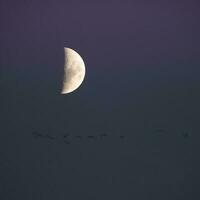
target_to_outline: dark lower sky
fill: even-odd
[[[200,164],[199,155],[200,149],[199,145],[200,87],[200,56],[200,29],[199,25],[200,15],[200,3],[196,1],[133,1],[111,0],[105,1],[74,0],[26,1],[0,0],[0,88],[1,92],[0,127],[0,200],[7,200],[19,199],[24,200],[63,200],[67,199],[74,200],[84,199],[99,200],[105,199],[146,200],[150,199],[159,200],[194,200],[200,198],[199,190]],[[64,47],[69,47],[77,51],[82,57],[86,65],[86,77],[80,88],[74,92],[66,95],[59,95],[62,87],[64,56]]]

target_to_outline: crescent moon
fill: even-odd
[[[64,51],[64,57],[65,55],[64,64],[64,70],[63,85],[62,89],[61,94],[66,94],[72,92],[78,88],[82,83],[84,79],[85,75],[85,65],[83,60],[79,54],[77,52],[70,48],[66,48],[65,46]]]

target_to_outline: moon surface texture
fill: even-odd
[[[79,54],[77,52],[70,48],[66,48],[65,46],[64,51],[64,57],[65,55],[64,64],[64,70],[63,87],[61,93],[62,94],[66,94],[74,91],[75,90],[80,86],[84,79],[85,75],[85,65],[83,60]]]

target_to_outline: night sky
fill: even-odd
[[[194,0],[170,1],[156,1],[144,0],[140,1],[122,0],[93,1],[85,0],[51,0],[47,1],[31,0],[27,1],[1,0],[0,5],[0,167],[0,200],[78,200],[82,199],[91,200],[191,200],[200,199],[199,182],[200,170],[200,127],[199,123],[200,111],[200,25],[200,3]],[[60,95],[62,86],[64,59],[64,47],[69,47],[77,51],[82,57],[86,66],[86,75],[83,83],[76,91],[66,95]]]

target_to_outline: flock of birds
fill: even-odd
[[[101,140],[109,137],[110,135],[106,133],[101,133],[103,134],[95,135],[88,135],[84,136],[78,135],[74,135],[66,134],[62,136],[62,138],[65,144],[71,144],[74,140],[78,141],[82,141],[91,140],[89,141],[96,140]],[[43,134],[39,132],[35,131],[33,131],[32,134],[36,139],[38,138],[51,140],[55,140],[60,139],[58,135],[58,137],[47,134]],[[186,131],[185,131],[181,133],[182,137],[185,139],[189,138],[189,133]],[[154,131],[159,134],[164,134],[166,131],[163,129],[158,129]],[[122,140],[126,139],[125,135],[120,135],[118,136],[115,137],[118,138],[121,140]]]
[[[87,140],[101,140],[106,138],[110,135],[109,134],[103,133],[102,134],[96,135],[86,135],[88,136],[74,135],[75,136],[68,134],[63,135],[62,140],[63,138],[64,143],[69,144],[73,143],[72,142],[72,140],[80,141]],[[48,134],[43,134],[36,131],[33,131],[32,134],[36,139],[38,138],[52,140],[56,140],[60,138],[53,136],[52,136]],[[119,135],[117,138],[121,139],[119,140],[124,140],[125,138],[125,136],[123,135]]]

